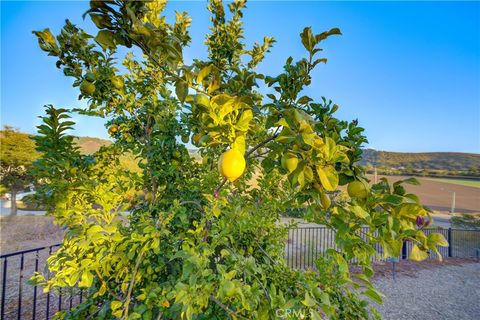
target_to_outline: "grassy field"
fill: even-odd
[[[447,183],[473,187],[480,188],[480,180],[466,179],[459,179],[441,178],[424,178],[433,181],[442,182]]]

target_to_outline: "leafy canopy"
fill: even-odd
[[[327,61],[321,54],[322,42],[341,33],[337,28],[317,34],[307,27],[299,36],[307,55],[297,60],[288,56],[281,74],[275,76],[258,73],[256,67],[266,56],[275,40],[269,37],[251,47],[245,46],[242,20],[246,2],[238,0],[225,4],[216,0],[210,0],[211,27],[205,41],[208,51],[208,59],[195,59],[187,65],[182,56],[191,39],[188,31],[191,21],[185,12],[176,12],[175,21],[170,24],[163,14],[166,1],[119,1],[91,1],[87,13],[99,30],[93,36],[68,21],[56,37],[47,29],[35,32],[41,48],[56,59],[56,64],[80,91],[79,98],[87,102],[86,109],[66,110],[49,107],[36,142],[44,156],[36,163],[39,197],[59,223],[69,229],[62,246],[47,262],[52,275],[48,279],[39,274],[33,279],[48,291],[66,287],[89,290],[86,299],[72,311],[64,311],[58,316],[73,319],[94,318],[109,319],[273,319],[283,310],[312,319],[367,319],[375,316],[366,299],[381,300],[368,279],[373,273],[370,262],[377,245],[382,245],[385,256],[399,256],[403,241],[413,241],[412,259],[425,259],[425,252],[445,243],[440,235],[424,235],[416,218],[430,215],[415,195],[405,193],[403,183],[417,183],[413,178],[390,186],[385,179],[367,189],[365,197],[338,198],[338,187],[356,181],[367,182],[362,169],[356,164],[361,158],[361,146],[366,140],[357,121],[348,122],[334,118],[339,106],[324,98],[317,101],[303,94],[303,89],[312,83],[311,70]],[[304,208],[310,221],[322,224],[335,231],[337,249],[332,248],[316,262],[315,270],[299,271],[288,268],[285,263],[285,242],[290,226],[278,223],[282,214],[290,208]],[[92,155],[81,155],[64,129],[72,125],[67,113],[74,112],[106,118],[108,131],[115,142]],[[221,177],[216,169],[219,156],[228,149],[236,149],[246,158],[246,172],[232,184]],[[137,156],[140,172],[118,170],[119,157],[126,152]],[[199,149],[201,161],[193,159],[186,148],[188,141]],[[138,48],[142,55],[119,55],[119,47]],[[359,266],[360,273],[351,274],[349,265]]]
[[[0,183],[13,193],[23,190],[26,186],[32,182],[32,178],[27,171],[31,164],[39,155],[35,149],[35,143],[28,135],[6,125],[0,132]]]

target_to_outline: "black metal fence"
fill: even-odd
[[[320,256],[324,254],[327,249],[331,248],[339,250],[335,242],[335,231],[329,229],[325,227],[303,227],[290,230],[285,250],[287,263],[291,268],[300,269],[305,269],[314,268],[314,261]],[[478,256],[480,248],[480,230],[463,230],[462,229],[424,229],[425,234],[436,233],[442,234],[449,243],[449,247],[437,247],[442,257],[474,257]],[[412,246],[411,242],[405,242],[402,249],[402,253],[400,259],[407,259],[410,254]],[[379,261],[383,260],[383,249],[380,245],[376,245],[376,255],[372,257],[372,261]],[[359,230],[359,234],[366,242],[368,229],[366,227]],[[436,254],[431,252],[428,259],[437,258]]]
[[[71,289],[56,292],[44,293],[42,288],[27,284],[28,279],[37,271],[43,271],[49,276],[45,267],[47,258],[60,246],[55,245],[1,255],[0,259],[1,271],[0,276],[1,300],[0,319],[51,319],[55,313],[61,310],[70,309],[77,304],[82,301],[82,292]],[[290,230],[285,249],[287,263],[291,268],[302,269],[313,268],[315,260],[329,248],[338,248],[335,243],[335,232],[324,227],[304,227]],[[450,244],[448,248],[440,247],[439,250],[443,257],[472,257],[476,256],[480,247],[480,231],[448,229],[427,229],[425,233],[439,232],[443,234]],[[405,243],[403,249],[401,258],[406,259],[411,251],[411,244]],[[377,255],[371,260],[376,261],[382,260],[383,249],[377,245]],[[368,228],[360,231],[365,234]],[[433,252],[429,258],[435,258]]]
[[[82,301],[82,292],[73,292],[74,289],[64,289],[57,292],[51,292],[47,293],[43,292],[43,288],[30,285],[27,282],[36,271],[43,272],[48,275],[48,270],[45,269],[47,258],[61,245],[54,245],[27,250],[6,254],[0,256],[1,273],[1,299],[0,320],[21,319],[51,319],[59,311],[66,309],[70,309],[75,305]]]

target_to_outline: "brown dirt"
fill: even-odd
[[[421,184],[417,186],[405,184],[407,192],[418,195],[422,203],[434,211],[445,212],[450,212],[452,201],[452,193],[456,192],[456,207],[455,212],[466,213],[471,213],[480,212],[480,188],[459,185],[429,180],[417,177],[417,179]],[[394,176],[386,176],[389,182],[394,182],[408,177]],[[373,180],[372,176],[368,177]]]
[[[4,216],[0,218],[0,254],[4,254],[17,251],[35,248],[59,243],[63,240],[64,231],[59,227],[53,224],[53,218],[45,216]]]

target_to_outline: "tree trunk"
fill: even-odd
[[[16,197],[17,193],[15,189],[14,191],[12,188],[11,193],[11,211],[10,215],[12,216],[16,216],[17,214],[17,210]]]

